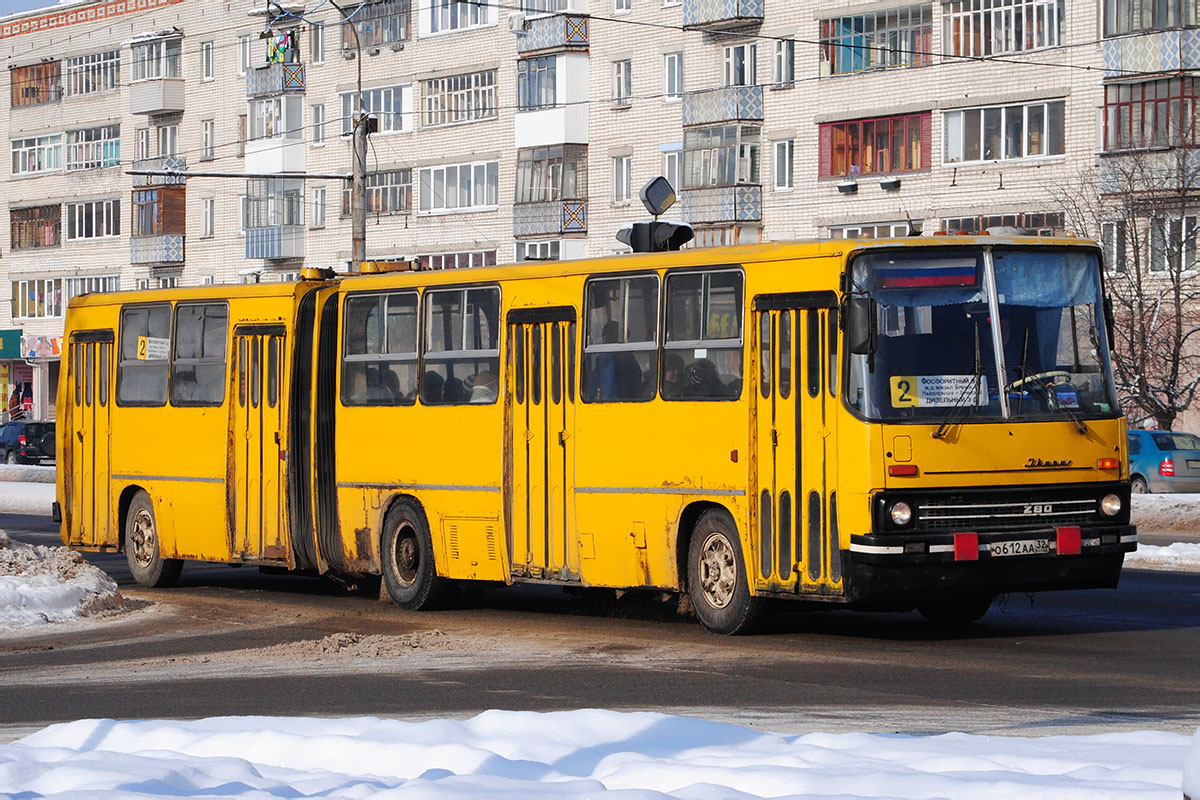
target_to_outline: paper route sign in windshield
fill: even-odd
[[[972,395],[974,395],[974,405],[982,406],[987,404],[987,376],[961,375],[934,375],[930,376],[895,376],[890,379],[892,407],[916,407],[963,406],[972,404]]]

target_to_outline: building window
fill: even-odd
[[[310,50],[310,61],[314,64],[322,64],[325,60],[325,25],[317,23],[310,23],[308,31]]]
[[[238,72],[239,76],[244,76],[248,70],[254,66],[253,53],[253,43],[257,36],[246,35],[239,38],[238,43]]]
[[[182,49],[182,38],[173,38],[169,39],[160,39],[132,44],[133,81],[181,77],[180,61]]]
[[[310,108],[310,112],[311,140],[313,145],[322,145],[325,140],[325,104],[313,104]]]
[[[11,107],[33,106],[61,100],[61,87],[60,76],[61,62],[55,60],[10,69],[11,99]]]
[[[613,157],[613,203],[628,203],[631,199],[631,155]]]
[[[525,148],[518,151],[517,159],[515,203],[552,202],[562,200],[581,200],[587,198],[587,145],[555,145],[549,147]]]
[[[664,54],[663,94],[665,99],[672,100],[681,98],[683,93],[683,52],[678,52]]]
[[[131,235],[136,237],[172,234],[184,234],[186,230],[186,197],[183,185],[134,190],[132,194],[132,226]]]
[[[521,0],[520,6],[520,10],[527,14],[545,14],[569,10],[570,0]]]
[[[143,128],[136,131],[136,156],[138,160],[145,160],[150,158],[150,137],[148,128]]]
[[[819,173],[822,178],[914,171],[929,168],[930,136],[931,115],[927,113],[823,124],[819,131],[821,154]]]
[[[560,257],[560,240],[548,240],[546,241],[517,241],[515,247],[515,261],[557,261]]]
[[[616,13],[626,13],[632,11],[632,0],[613,0],[613,11]]]
[[[1182,217],[1154,217],[1149,222],[1150,231],[1149,252],[1149,270],[1155,272],[1169,271],[1176,274],[1181,270],[1194,270],[1196,266],[1196,242],[1197,228],[1195,216]]]
[[[417,256],[417,262],[420,269],[425,270],[433,270],[493,266],[497,264],[497,250],[482,250],[465,252],[428,254]]]
[[[760,183],[759,152],[762,131],[758,126],[738,125],[724,125],[684,130],[682,189],[691,189],[712,186],[729,186],[745,183],[756,184]]]
[[[1103,248],[1106,270],[1118,272],[1126,272],[1126,223],[1122,220],[1101,223],[1101,240]]]
[[[632,92],[632,73],[631,60],[627,59],[613,62],[613,105],[620,107],[626,107],[631,104]]]
[[[112,237],[120,235],[120,199],[94,201],[67,204],[67,241]]]
[[[10,244],[13,249],[28,249],[59,246],[61,238],[61,205],[55,205],[11,209],[9,213],[10,217]]]
[[[794,188],[794,139],[788,139],[774,142],[774,188],[782,190],[789,190]]]
[[[71,171],[118,165],[120,161],[120,125],[112,125],[67,132],[66,170]]]
[[[66,278],[66,300],[87,294],[105,292],[114,292],[120,290],[120,275],[110,275],[108,276],[98,276]]]
[[[236,135],[237,152],[236,155],[240,158],[245,156],[245,146],[248,127],[247,114],[242,114],[237,116]]]
[[[874,223],[851,225],[829,226],[830,239],[876,239],[883,238],[904,237],[908,235],[910,223],[906,221],[902,222],[892,222]]]
[[[160,158],[177,155],[178,150],[178,125],[164,125],[156,128],[158,149],[158,155]]]
[[[378,132],[383,133],[408,132],[412,131],[412,93],[411,86],[406,85],[362,91],[363,113],[376,115],[378,122]],[[355,91],[341,94],[342,104],[342,135],[348,136],[352,133],[354,120],[358,113],[358,95]]]
[[[999,215],[983,215],[943,219],[941,228],[950,234],[980,234],[994,228],[1003,228],[1013,230],[1025,235],[1048,236],[1061,235],[1064,231],[1064,218],[1062,213],[1036,213],[1025,212]]]
[[[201,80],[212,80],[214,77],[214,43],[210,41],[201,43]]]
[[[723,86],[753,85],[757,83],[756,63],[757,55],[757,44],[738,44],[724,47],[724,56]]]
[[[1194,123],[1180,124],[1180,108],[1195,109],[1196,100],[1200,93],[1200,80],[1193,78],[1174,78],[1148,81],[1139,83],[1109,84],[1105,85],[1104,132],[1105,149],[1110,151],[1144,147],[1193,146],[1200,142]],[[1187,114],[1190,121],[1192,112]]]
[[[821,66],[822,74],[837,75],[879,69],[921,66],[932,63],[931,43],[932,37],[932,4],[923,4],[873,13],[821,20],[820,24]]]
[[[303,180],[280,178],[252,178],[247,180],[247,192],[243,207],[244,218],[243,223],[245,229],[281,226],[302,226],[304,222]]]
[[[681,168],[682,160],[680,147],[681,143],[675,145],[676,149],[663,152],[663,175],[668,181],[677,194],[681,187]]]
[[[783,39],[775,41],[774,76],[776,85],[788,85],[793,83],[795,78],[795,41],[791,39]]]
[[[215,198],[210,197],[202,198],[202,229],[201,234],[202,238],[210,238],[214,236],[215,232]]]
[[[945,140],[945,163],[964,163],[1037,157],[1064,154],[1064,100],[1046,102],[945,112],[944,117]]]
[[[490,0],[431,0],[430,6],[429,29],[431,33],[459,30],[492,24],[492,5]]]
[[[62,165],[62,136],[58,134],[14,140],[11,142],[12,158],[11,171],[13,175],[36,173],[59,170]]]
[[[411,168],[370,173],[364,176],[365,184],[365,209],[367,214],[385,215],[410,213],[412,209],[412,191]],[[348,186],[343,189],[342,202],[342,215],[348,217],[351,213],[351,190]]]
[[[492,210],[498,205],[498,162],[490,161],[424,168],[420,169],[420,212],[427,213],[485,210]]]
[[[1106,37],[1141,31],[1160,30],[1200,24],[1200,8],[1194,0],[1105,0],[1103,14],[1104,33]]]
[[[61,318],[64,307],[62,295],[62,280],[58,278],[46,279],[12,281],[12,318]]]
[[[286,95],[252,100],[249,105],[249,137],[251,141],[263,139],[279,139],[302,140],[304,136],[302,119],[303,107],[303,97],[296,95]]]
[[[66,59],[66,79],[64,85],[64,91],[67,96],[83,95],[115,89],[120,86],[120,49],[115,49],[102,52],[74,57]]]
[[[215,157],[215,143],[214,120],[201,120],[202,132],[201,153],[200,160],[213,160]]]
[[[1060,46],[1064,0],[950,0],[943,4],[943,47],[950,55],[964,57],[978,57]]]
[[[326,188],[322,186],[312,188],[312,207],[310,219],[310,227],[315,228],[321,228],[325,227],[326,221]]]
[[[517,66],[518,111],[528,111],[554,107],[556,103],[556,55],[519,59]]]
[[[497,118],[496,69],[477,72],[432,79],[423,81],[421,98],[422,108],[422,126],[427,127],[449,125]],[[518,80],[522,62],[518,61]]]
[[[342,50],[355,51],[356,47],[369,48],[408,41],[411,37],[410,28],[410,0],[377,0],[348,9],[350,19],[342,23]],[[320,46],[321,59],[316,58],[314,41],[314,62],[324,61],[324,43],[322,38]],[[357,41],[354,35],[357,28]]]

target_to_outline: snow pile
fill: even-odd
[[[0,630],[32,627],[121,609],[123,601],[115,582],[103,571],[87,563],[80,554],[61,547],[32,546],[13,541],[0,530]]]
[[[53,503],[56,499],[56,487],[54,483],[5,482],[0,481],[0,514],[17,514],[50,517]]]
[[[0,482],[48,483],[54,485],[56,478],[56,468],[52,466],[26,465],[16,465],[0,464]]]
[[[789,736],[761,733],[737,726],[658,714],[584,710],[548,713],[488,711],[466,721],[438,720],[416,723],[368,718],[341,719],[228,717],[187,722],[87,720],[54,725],[0,749],[0,794],[61,799],[80,795],[139,798],[222,797],[361,798],[371,796],[438,798],[593,798],[611,794],[629,800],[792,797],[1030,799],[1089,800],[1180,797],[1181,770],[1190,740],[1179,734],[1144,732],[1071,737],[1019,738],[949,734],[927,737],[856,733]]]
[[[1200,543],[1190,542],[1177,542],[1167,546],[1158,546],[1140,543],[1136,552],[1125,554],[1124,567],[1136,569],[1169,569],[1193,571],[1200,571]]]
[[[1141,529],[1147,532],[1166,533],[1176,532],[1200,535],[1200,494],[1182,493],[1178,494],[1164,494],[1132,495],[1131,521]]]

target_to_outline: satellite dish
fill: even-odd
[[[676,202],[676,192],[666,177],[658,176],[649,181],[640,191],[639,196],[645,207],[652,216],[659,217]]]

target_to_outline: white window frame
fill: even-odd
[[[677,102],[682,99],[684,83],[683,52],[679,51],[664,54],[663,69],[663,99],[667,102]]]
[[[210,81],[214,79],[214,42],[210,41],[201,42],[200,56],[201,66],[201,81]]]
[[[309,228],[324,228],[326,224],[327,204],[327,189],[323,186],[314,186],[312,189],[312,206]]]
[[[832,225],[828,227],[830,238],[837,239],[876,238],[895,238],[908,236],[911,223],[907,221],[886,221],[882,222],[837,225]]]
[[[63,157],[62,133],[31,137],[11,140],[12,160],[11,169],[12,175],[23,175],[57,171],[62,169]]]
[[[774,64],[774,75],[776,86],[788,86],[794,84],[795,78],[795,39],[777,39],[775,43]]]
[[[748,85],[752,86],[757,84],[757,43],[743,43],[725,46],[723,50],[723,87]]]
[[[613,156],[613,205],[624,205],[631,203],[632,163],[632,155]]]
[[[86,276],[72,277],[65,279],[64,294],[64,302],[68,302],[72,298],[83,294],[120,291],[120,275],[103,275],[101,276]]]
[[[942,50],[950,57],[980,57],[1031,51],[1061,46],[1064,23],[1064,0],[982,0],[947,0],[942,4],[943,40]],[[961,43],[967,45],[960,53],[953,49]],[[1033,34],[1032,44],[1026,46],[1030,30]],[[960,31],[960,36],[953,35],[955,30]]]
[[[437,127],[469,123],[498,118],[497,70],[489,69],[423,80],[421,90],[421,115],[422,127]]]
[[[160,158],[178,155],[178,124],[164,125],[156,127],[157,154]]]
[[[514,255],[516,262],[529,261],[558,261],[561,257],[561,239],[552,239],[550,240],[522,240],[515,243]]]
[[[362,96],[366,113],[376,115],[378,122],[378,135],[409,133],[413,131],[413,101],[411,83],[393,86],[363,89]],[[341,92],[342,121],[341,136],[351,136],[354,119],[358,114],[358,92],[353,92]]]
[[[119,199],[107,199],[103,200],[91,200],[66,204],[63,232],[65,241],[76,242],[117,237],[121,232],[121,204]],[[92,235],[80,235],[89,223],[92,227]]]
[[[146,160],[150,158],[150,132],[149,128],[141,128],[136,131],[136,156],[137,160]]]
[[[310,48],[310,60],[312,64],[323,64],[325,61],[325,25],[320,23],[310,23],[308,32]]]
[[[950,110],[943,112],[943,163],[949,165],[972,164],[983,164],[999,161],[1059,159],[1066,155],[1066,101],[1060,98],[1044,101]],[[980,142],[978,159],[966,160],[967,116],[978,113]],[[1007,130],[1010,116],[1014,109],[1021,109],[1021,153],[1009,154],[1006,149],[1008,142]],[[984,148],[987,132],[987,117],[995,112],[999,114],[999,137],[1001,154],[986,157]],[[1041,108],[1042,119],[1041,136],[1041,154],[1026,155],[1030,142],[1030,108]],[[1057,112],[1063,120],[1062,152],[1053,153],[1045,152],[1049,147],[1050,116],[1053,107],[1057,107]]]
[[[215,234],[215,198],[211,197],[203,197],[201,200],[201,238],[212,238]]]
[[[143,81],[182,77],[181,65],[182,51],[182,37],[174,36],[135,43],[131,45],[132,57],[132,83]]]
[[[613,0],[612,9],[614,14],[624,14],[631,13],[632,9],[632,0]]]
[[[791,191],[795,188],[794,173],[794,139],[776,140],[773,144],[773,164],[774,188],[778,191]]]
[[[628,107],[632,101],[632,59],[623,59],[613,62],[613,105],[619,107]]]
[[[120,124],[114,124],[79,130],[67,131],[64,165],[67,172],[120,165]]]
[[[49,278],[47,279],[20,279],[11,281],[15,294],[13,305],[14,319],[50,319],[62,317],[66,304],[62,296],[62,278]],[[41,306],[41,313],[38,313],[38,306]],[[31,289],[35,294],[30,296]]]
[[[238,42],[238,76],[245,76],[252,65],[253,42],[256,37],[252,35],[244,35],[239,37]]]
[[[493,211],[498,208],[498,161],[478,161],[419,168],[418,173],[418,214],[431,215]],[[470,203],[464,203],[462,198],[464,187],[470,196]],[[464,185],[462,173],[465,168],[471,171]],[[454,176],[452,185],[447,179],[453,169]],[[483,195],[482,202],[477,201],[481,191]],[[440,199],[438,194],[439,184],[441,189]]]
[[[682,180],[682,151],[680,145],[680,149],[663,151],[663,176],[668,180],[677,196],[680,191],[680,184]]]
[[[264,140],[290,140],[299,141],[304,139],[303,110],[303,97],[297,93],[249,100],[247,122],[248,126],[247,139],[251,141]]]
[[[313,146],[323,146],[325,141],[325,103],[310,104],[310,123],[311,137],[310,141]]]
[[[67,58],[64,65],[64,95],[75,96],[114,90],[120,87],[120,49],[114,49],[101,52]]]
[[[200,161],[213,160],[215,157],[215,121],[212,119],[206,119],[201,121],[201,148]]]
[[[484,27],[496,24],[495,5],[494,0],[422,0],[422,26],[425,30],[426,35],[441,35]]]

